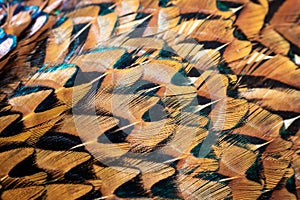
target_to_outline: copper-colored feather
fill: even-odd
[[[217,199],[300,199],[300,141],[299,122],[300,118],[299,91],[299,4],[297,0],[276,1],[258,0],[106,0],[41,0],[27,1],[0,2],[0,199]]]

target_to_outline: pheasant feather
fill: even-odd
[[[0,199],[207,199],[219,200],[226,199],[240,200],[263,199],[300,199],[300,134],[299,127],[300,113],[299,26],[300,4],[299,0],[274,1],[266,0],[82,0],[22,0],[18,1],[0,1]]]

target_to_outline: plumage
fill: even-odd
[[[213,199],[243,199],[300,199],[300,139],[299,122],[300,118],[299,67],[300,42],[299,33],[300,2],[296,0],[275,1],[267,0],[84,0],[31,0],[0,2],[0,199]]]

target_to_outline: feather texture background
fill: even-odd
[[[162,0],[158,1],[140,0],[39,0],[0,2],[0,85],[0,199],[233,199],[300,199],[300,133],[299,129],[300,31],[299,26],[300,4],[298,0],[275,1],[261,0]]]

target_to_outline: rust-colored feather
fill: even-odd
[[[0,3],[0,199],[189,199],[234,199],[300,199],[300,139],[299,122],[300,118],[299,67],[300,60],[299,17],[299,0],[273,1],[261,0],[83,0],[23,0]]]

